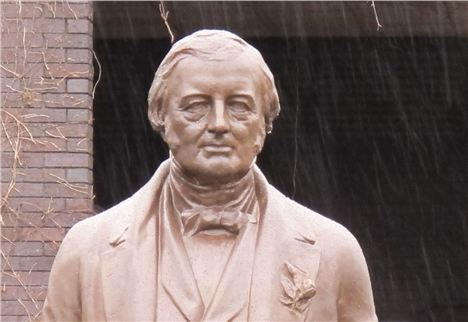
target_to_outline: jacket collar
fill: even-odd
[[[235,246],[236,252],[241,253],[245,247],[254,247],[253,252],[255,256],[250,263],[242,263],[242,256],[232,255],[232,262],[236,257],[238,262],[230,263],[230,270],[226,271],[219,285],[219,290],[206,310],[204,319],[236,319],[263,320],[274,317],[273,312],[279,304],[280,297],[283,292],[280,281],[284,268],[285,262],[291,263],[305,272],[310,279],[315,283],[320,261],[320,249],[311,221],[304,220],[304,225],[291,224],[290,215],[307,216],[308,210],[299,206],[285,197],[268,183],[259,169],[254,167],[255,178],[268,188],[259,195],[261,212],[265,214],[258,224],[258,240]],[[115,211],[124,218],[115,221],[111,229],[109,240],[110,249],[102,255],[101,260],[103,287],[106,315],[109,320],[130,320],[151,321],[155,320],[158,251],[156,245],[156,232],[160,221],[159,216],[155,216],[158,212],[159,198],[164,181],[169,171],[169,160],[162,163],[150,181],[131,197],[118,206],[122,211]],[[236,281],[235,277],[239,275],[238,267],[253,269],[249,297],[250,301],[240,301],[235,285]],[[188,318],[200,315],[196,305],[191,309],[181,301],[175,301],[181,305],[180,309],[188,314]],[[284,319],[298,318],[284,308]],[[229,310],[222,309],[228,302],[225,297],[234,303]]]
[[[156,214],[163,183],[169,172],[170,160],[164,160],[148,182],[133,195],[115,207],[124,208],[125,212],[119,212],[118,216],[124,216],[120,219],[115,221],[110,229],[109,240],[109,244],[115,247],[124,242],[129,242],[133,238],[138,238],[138,233],[145,230],[148,222]]]

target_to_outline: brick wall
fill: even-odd
[[[2,198],[1,209],[2,213],[1,248],[2,254],[1,309],[2,321],[26,321],[34,318],[41,309],[46,292],[48,276],[55,254],[64,235],[73,224],[93,213],[92,164],[92,113],[93,73],[92,4],[84,1],[37,1],[33,2],[13,1],[1,3],[1,58],[2,92],[1,131],[2,169],[1,176]]]

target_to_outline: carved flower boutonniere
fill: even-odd
[[[292,311],[298,314],[302,313],[306,310],[311,299],[316,293],[316,288],[313,281],[307,277],[306,273],[297,267],[285,261],[285,265],[288,273],[283,273],[281,281],[284,291],[284,293],[279,300]]]

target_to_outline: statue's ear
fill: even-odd
[[[256,139],[254,143],[255,152],[257,155],[262,151],[266,137],[266,132],[265,127],[262,127],[260,131],[260,133],[258,133]]]
[[[165,115],[164,110],[160,102],[152,102],[152,103],[149,108],[148,113],[148,117],[151,125],[154,130],[161,133],[162,136],[164,132],[164,123]]]

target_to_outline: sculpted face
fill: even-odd
[[[265,138],[265,128],[264,113],[262,101],[263,89],[260,71],[253,67],[249,54],[241,54],[234,59],[227,61],[212,61],[191,57],[181,60],[175,68],[168,80],[163,104],[165,108],[164,119],[164,137],[174,157],[186,175],[203,185],[225,183],[238,179],[247,173],[261,149]]]

